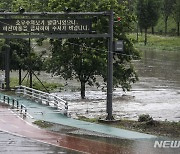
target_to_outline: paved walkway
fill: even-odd
[[[47,143],[68,149],[78,153],[100,153],[104,154],[109,153],[113,154],[118,153],[132,153],[127,149],[129,148],[120,147],[113,145],[101,142],[89,140],[63,134],[55,133],[40,129],[27,123],[27,122],[20,118],[11,111],[10,109],[6,108],[0,107],[0,114],[1,112],[0,121],[0,130],[5,132],[9,132],[19,136],[19,135],[22,136],[37,140],[42,142]]]
[[[57,146],[47,144],[37,141],[33,140],[35,139],[30,139],[26,137],[22,137],[5,132],[1,131],[0,132],[0,154],[48,154],[52,153],[57,154],[66,154],[64,153],[73,154],[78,154],[80,153],[73,150],[68,149]]]
[[[157,137],[152,135],[137,132],[133,131],[126,130],[98,124],[87,122],[82,121],[69,118],[59,113],[58,113],[56,109],[45,105],[39,104],[30,100],[25,100],[27,99],[16,97],[12,97],[18,99],[21,106],[21,103],[27,107],[27,111],[34,119],[39,120],[49,121],[50,122],[68,126],[74,127],[86,130],[104,134],[118,137],[126,139],[136,139],[134,140],[141,139],[154,139]],[[2,95],[1,93],[1,97],[2,99]]]

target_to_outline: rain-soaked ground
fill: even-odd
[[[3,154],[56,154],[69,153],[74,154],[79,152],[77,152],[72,150],[64,149],[66,148],[61,148],[56,146],[50,145],[46,143],[39,142],[25,137],[22,137],[5,132],[1,131],[0,132],[0,153]]]

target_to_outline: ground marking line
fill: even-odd
[[[86,154],[90,154],[91,153],[84,152],[79,150],[73,149],[66,147],[65,147],[51,143],[49,143],[45,141],[40,140],[32,138],[22,135],[18,134],[19,133],[15,133],[8,131],[4,130],[0,128],[0,131],[10,134],[15,136],[24,138],[29,139],[33,141],[35,141],[46,144],[51,145],[65,149],[71,150],[82,153]]]

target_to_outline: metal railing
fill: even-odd
[[[20,85],[19,87],[18,85],[16,92],[17,94],[21,94],[26,97],[30,97],[31,99],[38,100],[39,103],[40,101],[40,103],[55,107],[63,112],[63,114],[67,116],[68,114],[68,103],[66,101],[55,95],[40,91],[35,89]]]
[[[23,103],[20,107],[19,105],[19,101],[16,99],[8,97],[10,96],[5,95],[1,98],[0,99],[3,103],[8,105],[11,106],[11,110],[18,112],[20,112],[20,113],[23,117],[27,117],[27,115],[31,117],[32,118],[27,112],[27,110],[26,106],[23,105]]]

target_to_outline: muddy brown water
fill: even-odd
[[[123,92],[120,88],[116,88],[113,94],[113,114],[119,118],[125,118],[137,120],[138,116],[142,114],[149,114],[155,119],[159,120],[180,121],[180,51],[153,51],[149,50],[144,52],[141,60],[133,62],[138,73],[139,77],[139,81],[132,86],[132,90],[129,92]],[[69,102],[69,111],[72,117],[77,118],[77,116],[86,116],[92,118],[106,115],[106,92],[100,89],[106,85],[101,84],[101,88],[92,87],[86,86],[86,100],[81,100],[79,91],[80,87],[80,83],[74,80],[66,81],[57,76],[53,76],[50,74],[43,72],[38,76],[43,80],[58,83],[65,84],[64,91],[58,92],[59,90],[55,93],[60,96]],[[11,72],[11,76],[18,76],[18,72]]]
[[[155,119],[161,120],[180,121],[180,56],[180,52],[169,52],[165,51],[161,52],[157,51],[147,51],[143,53],[143,58],[139,61],[135,61],[134,63],[139,75],[140,81],[133,85],[132,91],[124,93],[120,88],[116,89],[113,94],[113,114],[120,118],[137,119],[139,114],[149,114]],[[48,80],[52,82],[59,82],[65,85],[65,90],[61,92],[56,92],[56,94],[66,99],[69,103],[69,111],[72,117],[76,118],[81,115],[86,116],[91,118],[106,115],[106,92],[96,88],[87,86],[86,97],[88,98],[85,100],[81,100],[80,97],[79,87],[80,83],[73,81],[65,81],[56,76],[53,77],[49,74],[42,72],[39,77],[43,80]],[[11,152],[18,153],[21,151],[29,153],[33,152],[42,153],[54,153],[59,152],[66,153],[70,152],[63,149],[59,150],[59,148],[38,143],[38,144],[34,141],[29,140],[23,141],[26,139],[24,138],[13,139],[16,137],[1,132],[1,141],[0,141],[3,153],[7,153]],[[107,138],[102,138],[98,140],[101,142],[110,143],[111,144],[128,148],[133,153],[179,153],[179,148],[174,149],[170,148],[154,148],[154,141],[133,141],[119,140]],[[14,141],[16,144],[6,146],[6,142],[10,143],[10,139]],[[11,72],[11,76],[17,76],[18,72]],[[85,138],[97,140],[97,137],[92,137],[90,136]],[[28,145],[24,149],[24,143]],[[14,151],[15,145],[17,150]]]
[[[132,91],[124,93],[120,87],[116,89],[113,94],[113,114],[119,118],[127,118],[137,120],[138,116],[142,114],[150,114],[154,119],[159,120],[180,121],[180,51],[170,51],[172,52],[164,51],[153,51],[149,50],[144,52],[141,60],[137,61],[134,61],[135,67],[138,73],[139,77],[139,81],[132,86]],[[70,92],[68,91],[57,94],[65,99],[69,100],[70,108],[72,111],[72,116],[75,117],[83,115],[91,118],[106,115],[106,92],[102,92],[101,90],[87,86],[86,96],[88,100],[79,100],[80,96],[80,92]],[[76,84],[70,81],[68,86],[77,86]]]

